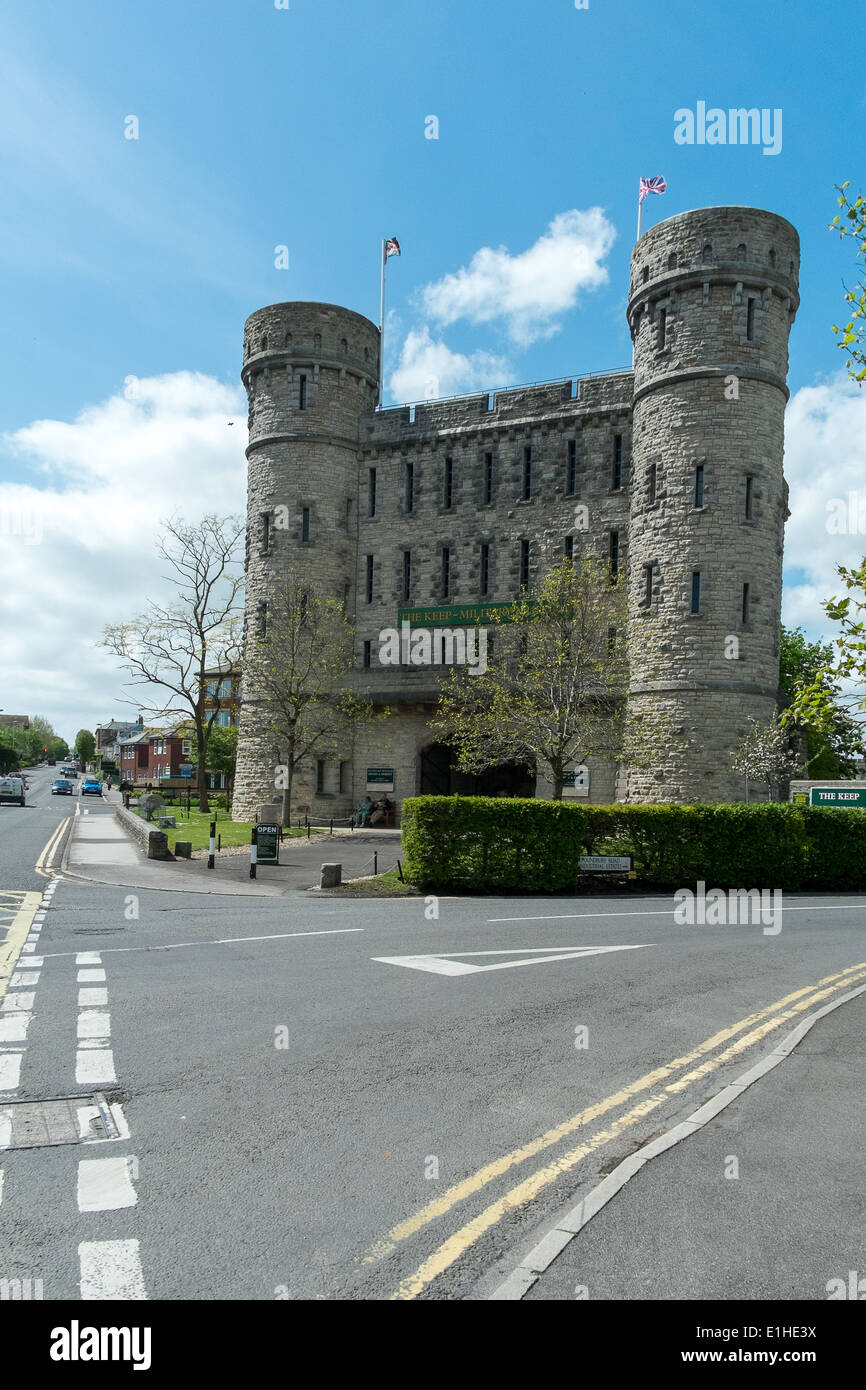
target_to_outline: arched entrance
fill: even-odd
[[[534,770],[514,763],[504,764],[477,774],[468,774],[457,771],[454,766],[454,753],[450,746],[442,743],[435,743],[422,749],[420,757],[419,795],[505,796],[534,798],[536,779]]]

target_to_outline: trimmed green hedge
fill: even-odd
[[[575,891],[580,854],[632,853],[639,884],[676,889],[704,881],[708,887],[731,888],[866,890],[866,810],[828,809],[779,804],[681,805],[677,804],[589,806],[575,803],[521,799],[428,796],[405,799],[401,808],[406,880],[430,889],[524,893]]]

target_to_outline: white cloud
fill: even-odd
[[[162,519],[177,512],[191,522],[210,510],[221,514],[245,512],[246,403],[242,392],[201,374],[182,372],[138,381],[128,377],[123,390],[102,403],[85,408],[74,421],[41,420],[5,437],[5,449],[25,459],[45,480],[41,486],[0,483],[0,545],[3,554],[4,584],[0,590],[0,620],[3,629],[4,707],[47,716],[64,737],[131,708],[122,702],[128,678],[98,644],[104,625],[130,617],[143,608],[146,598],[169,592],[154,548]]]
[[[424,288],[423,303],[428,317],[445,326],[463,318],[475,324],[504,320],[511,339],[525,348],[540,337],[550,337],[560,329],[556,319],[576,304],[581,291],[596,289],[608,281],[608,271],[601,263],[615,241],[616,231],[598,206],[584,211],[572,210],[558,214],[535,244],[523,252],[512,256],[506,247],[478,249],[469,265]]]
[[[512,368],[507,360],[488,352],[478,351],[469,356],[453,351],[443,342],[433,340],[428,326],[409,331],[403,345],[399,363],[390,378],[390,389],[396,400],[403,401],[418,401],[491,388],[506,383]]]
[[[790,486],[790,517],[786,526],[785,567],[797,569],[803,576],[784,588],[783,618],[787,626],[803,626],[811,636],[835,637],[839,629],[823,612],[822,601],[844,591],[835,567],[858,565],[866,552],[866,391],[858,388],[844,373],[820,385],[800,389],[791,397],[786,414],[785,472]]]

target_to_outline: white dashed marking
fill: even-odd
[[[78,994],[78,1007],[101,1006],[107,1005],[108,999],[108,993],[107,988],[80,988]]]
[[[97,1085],[116,1084],[116,1077],[112,1050],[100,1048],[80,1049],[76,1052],[76,1083],[82,1085],[99,1084]]]
[[[77,1033],[78,1039],[104,1039],[110,1037],[111,1028],[110,1021],[110,1013],[106,1011],[92,1010],[85,1010],[78,1015]]]
[[[147,1300],[137,1240],[115,1240],[96,1242],[82,1242],[79,1246],[81,1300]]]
[[[104,969],[86,969],[79,969],[77,973],[77,983],[89,983],[106,982],[106,974]]]
[[[137,1205],[137,1196],[131,1178],[131,1165],[133,1161],[129,1156],[123,1156],[78,1161],[78,1206],[80,1212],[117,1210]]]

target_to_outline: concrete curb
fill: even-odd
[[[562,1251],[603,1207],[648,1163],[706,1125],[747,1089],[786,1059],[819,1019],[866,992],[864,984],[825,1005],[804,1019],[765,1057],[724,1088],[685,1120],[672,1127],[669,1131],[625,1159],[597,1186],[551,1228],[514,1270],[488,1297],[488,1301],[520,1301]]]

